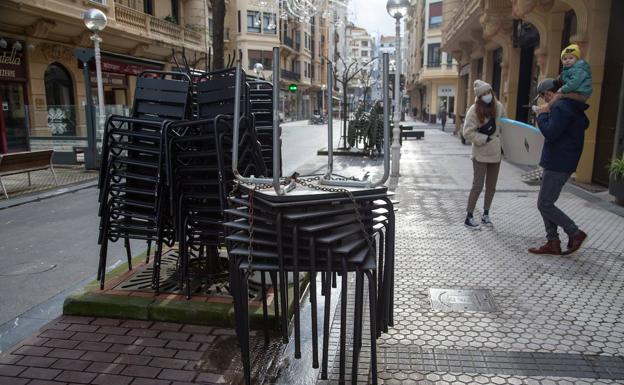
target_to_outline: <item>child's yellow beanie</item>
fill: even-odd
[[[570,44],[561,51],[561,59],[563,59],[563,56],[567,54],[571,54],[575,56],[578,59],[582,58],[581,57],[581,53],[580,48],[577,44]]]

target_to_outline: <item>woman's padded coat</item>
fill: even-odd
[[[500,135],[501,131],[498,121],[496,129],[489,142],[487,142],[488,136],[477,131],[485,122],[480,122],[476,112],[476,106],[474,103],[469,109],[466,115],[463,128],[463,135],[465,139],[472,142],[472,154],[471,158],[479,162],[488,163],[500,163],[502,156]],[[498,101],[496,101],[496,119],[503,118],[506,114],[503,105]]]

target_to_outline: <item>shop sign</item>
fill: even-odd
[[[22,50],[18,50],[13,46],[15,45],[13,41],[8,41],[7,48],[3,49],[0,48],[0,77],[4,80],[25,80],[26,71],[25,70],[24,55]],[[20,42],[21,47],[25,47],[25,43]]]
[[[101,68],[102,72],[138,76],[142,72],[146,70],[162,70],[163,67],[155,64],[139,63],[131,63],[118,60],[108,57],[103,57],[101,60]],[[95,72],[95,62],[93,60],[89,62],[89,67],[91,71]],[[82,68],[81,62],[78,67]]]
[[[438,87],[438,96],[443,96],[441,97],[448,96],[455,96],[455,87],[451,85],[444,85]]]
[[[127,80],[125,75],[121,74],[112,73],[104,72],[102,75],[102,84],[105,86],[110,86],[123,88],[127,88]],[[96,73],[91,73],[91,83],[93,87],[96,87],[97,83]]]

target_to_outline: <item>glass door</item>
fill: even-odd
[[[0,84],[0,97],[1,109],[0,113],[4,124],[4,128],[0,134],[4,136],[0,139],[0,143],[4,143],[9,152],[29,151],[29,139],[27,123],[27,111],[24,100],[24,90],[23,83],[4,83]]]

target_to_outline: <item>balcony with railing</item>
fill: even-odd
[[[446,46],[451,41],[459,37],[461,32],[466,26],[467,23],[478,22],[479,8],[480,0],[464,0],[455,4],[454,3],[451,10],[446,12],[449,14],[448,20],[443,22],[443,27],[442,46]],[[450,6],[450,4],[444,6]]]
[[[173,23],[153,16],[118,3],[115,3],[115,20],[122,26],[144,36],[159,40],[166,39],[171,43],[178,44],[182,42],[192,45],[201,46],[203,35],[199,32],[189,28],[185,28]]]
[[[286,70],[281,70],[281,78],[285,80],[296,81],[298,81],[297,82],[301,80],[301,74],[299,73],[294,72]]]

